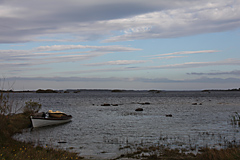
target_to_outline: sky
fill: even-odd
[[[87,0],[0,0],[0,87],[4,89],[23,90],[50,89],[113,89],[146,90],[154,89],[159,90],[191,90],[240,88],[240,0],[160,0]]]

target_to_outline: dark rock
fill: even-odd
[[[167,114],[166,117],[172,117],[172,114]]]
[[[134,111],[143,111],[143,108],[138,108]]]
[[[110,106],[110,104],[104,103],[106,104],[102,104],[101,106]]]
[[[148,102],[144,102],[146,103],[139,103],[137,104],[146,105],[150,105],[150,103]]]
[[[197,103],[192,103],[192,105],[197,105]]]
[[[57,142],[60,143],[68,143],[64,141],[59,141],[61,142]]]

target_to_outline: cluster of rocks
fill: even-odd
[[[118,104],[114,104],[104,103],[105,104],[101,104],[101,106],[118,106]],[[141,108],[136,108],[135,111],[137,112],[141,112],[145,109]],[[137,104],[146,105],[150,105],[150,103],[148,102],[144,102],[146,103],[139,103]],[[167,114],[164,116],[168,117],[172,117],[172,114]],[[197,102],[196,104],[194,103],[193,105],[197,105]],[[199,105],[200,105],[200,104],[199,103]]]

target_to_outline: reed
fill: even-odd
[[[166,160],[164,159],[179,160],[236,160],[240,159],[240,148],[236,146],[236,147],[224,149],[219,149],[221,150],[206,148],[202,148],[201,152],[194,154],[190,152],[182,152],[181,150],[175,149],[171,149],[162,145],[160,146],[140,147],[139,147],[134,151],[129,153],[123,154],[119,157],[115,159],[117,159],[126,158],[152,160],[156,159],[161,159]]]
[[[233,140],[229,140],[227,141],[223,135],[219,135],[207,132],[203,132],[194,137],[187,137],[184,139],[178,137],[174,137],[161,135],[160,136],[158,143],[152,144],[145,142],[141,141],[141,143],[134,144],[130,143],[126,143],[126,146],[121,146],[121,150],[123,154],[116,159],[126,158],[141,159],[177,159],[175,160],[183,159],[190,160],[194,159],[199,160],[223,160],[227,159],[229,160],[240,159],[240,143]],[[200,146],[198,142],[199,140],[201,141],[204,139],[212,139],[217,143],[217,146],[211,146],[207,144]],[[218,148],[221,147],[221,149]]]
[[[232,125],[235,125],[239,127],[240,125],[240,116],[238,112],[235,112],[234,115],[231,116],[231,121]]]

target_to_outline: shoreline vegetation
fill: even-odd
[[[109,91],[115,93],[123,92],[136,91],[136,92],[141,91],[146,91],[151,93],[155,93],[168,92],[165,90],[132,90],[114,89],[68,89],[64,90],[46,89],[28,90],[16,90],[18,91],[12,90],[2,90],[4,89],[0,90],[0,93],[78,93],[82,91]],[[240,88],[235,88],[233,89],[213,89],[197,90],[195,91],[204,92],[219,92],[238,91],[240,92]],[[180,91],[183,92],[185,91]],[[187,90],[186,91],[187,93]]]
[[[41,107],[41,104],[30,100],[24,104],[26,106],[15,106],[13,102],[14,100],[10,99],[9,92],[0,92],[0,159],[3,160],[32,160],[32,159],[36,160],[49,159],[47,160],[57,159],[61,160],[72,159],[84,159],[76,153],[69,152],[61,149],[54,149],[48,146],[37,146],[33,143],[21,142],[16,140],[11,137],[17,133],[21,133],[23,129],[31,128],[32,124],[31,123],[30,116],[34,113],[38,112]],[[14,111],[22,109],[22,113],[15,114]]]
[[[23,142],[18,141],[13,139],[12,136],[17,133],[21,133],[23,129],[31,127],[31,122],[28,114],[20,113],[22,114],[15,114],[10,116],[0,115],[1,125],[0,124],[1,129],[0,134],[0,159],[3,160],[10,160],[14,159],[21,160],[30,160],[35,159],[33,160],[50,159],[57,159],[61,160],[70,159],[84,159],[76,154],[78,153],[67,152],[67,151],[50,148],[48,148],[48,146],[43,147],[37,146],[35,146],[35,144]]]
[[[66,159],[85,159],[84,157],[80,157],[77,152],[75,153],[60,149],[54,149],[48,146],[39,146],[33,143],[21,142],[13,139],[12,136],[17,133],[21,133],[23,129],[30,128],[31,126],[30,116],[33,112],[37,112],[41,106],[41,104],[32,101],[26,102],[26,106],[22,108],[23,113],[14,114],[11,112],[14,107],[9,98],[8,93],[12,92],[7,92],[3,91],[5,92],[0,92],[0,160],[9,160],[14,159],[25,160],[36,159],[34,160],[47,159],[57,159],[61,160]],[[203,148],[196,154],[187,151],[185,152],[181,150],[175,149],[170,149],[166,147],[161,145],[151,146],[140,145],[137,148],[131,149],[131,146],[125,146],[129,147],[130,151],[114,159],[141,159],[152,160],[156,159],[187,160],[221,160],[230,159],[228,160],[240,159],[240,146],[234,144],[234,143],[229,145],[227,148],[218,150],[217,149]],[[232,123],[238,127],[240,126],[240,116],[237,112],[232,118]],[[159,90],[150,90],[150,92],[158,93]],[[114,90],[114,92],[122,92],[122,90]],[[49,93],[49,90],[46,92]]]

